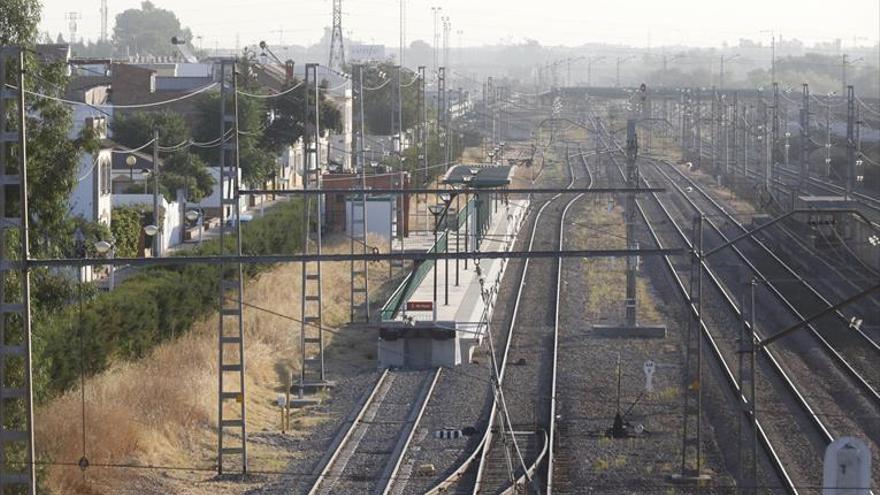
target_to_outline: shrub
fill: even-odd
[[[158,343],[186,332],[197,319],[207,316],[218,307],[219,279],[219,266],[193,264],[145,268],[119,285],[111,292],[101,294],[79,304],[68,305],[64,310],[35,319],[35,374],[39,397],[44,399],[67,389],[80,378],[81,368],[89,375],[103,371],[114,361],[141,359]],[[293,254],[301,247],[300,205],[293,201],[283,203],[269,211],[266,215],[242,226],[243,252],[250,254]],[[220,253],[219,241],[206,241],[194,254],[208,255]],[[271,268],[270,265],[245,265],[246,278]]]

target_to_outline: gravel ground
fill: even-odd
[[[361,372],[338,380],[337,385],[325,401],[309,410],[309,415],[326,419],[308,430],[308,434],[301,436],[283,435],[276,431],[251,433],[249,442],[270,444],[298,454],[296,459],[288,464],[283,470],[286,474],[276,477],[263,486],[247,493],[254,494],[277,494],[306,493],[313,482],[320,461],[323,455],[330,447],[339,429],[344,421],[364,398],[364,390],[371,390],[379,376],[379,372]]]
[[[684,321],[673,305],[684,306],[667,281],[659,258],[644,259],[640,278],[649,280],[652,293],[665,295],[654,299],[669,330],[666,339],[612,339],[600,337],[593,332],[594,321],[584,321],[586,294],[605,287],[589,287],[585,274],[587,267],[597,268],[582,261],[566,260],[563,266],[563,287],[561,303],[558,384],[558,432],[554,474],[554,493],[639,493],[669,488],[668,476],[679,470],[680,448],[681,371]],[[711,426],[707,425],[703,448],[707,471],[714,473],[712,485],[730,485]],[[621,370],[620,391],[620,409],[632,425],[642,425],[645,433],[626,439],[614,439],[605,436],[618,410],[617,377],[618,362]],[[590,224],[591,213],[605,207],[604,201],[588,199],[580,202],[569,214],[572,219],[581,218],[580,224]],[[596,230],[587,229],[586,246],[577,227],[570,227],[566,248],[597,248],[590,237],[597,237],[596,231],[608,230],[607,226],[596,226]],[[603,168],[593,168],[597,186],[620,185],[617,179]],[[657,363],[652,392],[647,392],[643,365],[648,359]],[[615,322],[621,315],[622,301],[604,310],[600,318]],[[722,491],[715,486],[700,492]]]
[[[444,371],[444,377],[428,405],[409,452],[405,458],[402,470],[411,470],[421,464],[433,464],[436,470],[436,476],[412,476],[401,492],[408,494],[423,493],[444,480],[471,455],[484,434],[492,404],[489,363],[488,342],[484,341],[484,346],[475,353],[475,362]],[[511,260],[505,272],[493,315],[491,329],[499,359],[506,342],[515,299],[519,287],[524,263],[520,260]],[[538,187],[547,187],[567,184],[560,162],[547,160],[548,167],[539,179]],[[531,205],[531,213],[523,224],[515,249],[524,251],[527,247],[536,211],[547,198],[534,198]],[[441,440],[433,438],[433,431],[444,428],[459,428],[463,426],[474,426],[477,430],[475,435],[454,440]],[[468,487],[472,487],[475,469],[471,469],[452,490],[467,491]]]
[[[400,370],[389,372],[366,411],[361,421],[356,427],[324,481],[318,493],[373,493],[383,488],[381,477],[386,466],[394,461],[392,457],[395,446],[403,435],[407,434],[411,425],[409,420],[414,409],[420,407],[422,403],[421,399],[427,400],[426,391],[434,377],[435,370],[407,371]]]
[[[816,342],[804,331],[778,342],[772,350],[784,364],[786,371],[793,377],[806,376],[822,378],[798,381],[798,385],[812,406],[823,413],[823,421],[835,435],[851,434],[871,439],[880,429],[870,426],[873,420],[857,417],[877,418],[877,411],[862,399],[849,381],[816,346]],[[793,406],[789,395],[780,393],[779,379],[763,358],[760,362],[761,372],[758,379],[759,417],[764,423],[770,437],[780,447],[780,456],[797,483],[804,486],[818,486],[821,482],[821,459],[824,443],[797,407]],[[780,308],[772,296],[760,289],[758,297],[758,328],[766,334],[793,323],[795,319],[787,310]],[[742,284],[750,275],[742,266],[742,262],[727,252],[720,252],[710,263],[727,282],[734,296],[742,292]],[[711,325],[717,332],[723,352],[734,360],[738,324],[733,318],[727,325]],[[668,201],[679,218],[691,217],[693,212],[682,200]],[[654,172],[655,181],[661,177]]]

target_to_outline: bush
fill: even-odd
[[[99,373],[115,361],[141,359],[157,344],[187,331],[196,320],[206,316],[218,308],[219,265],[194,264],[145,268],[116,287],[114,291],[98,295],[80,305],[71,304],[61,311],[35,319],[35,386],[39,389],[38,397],[45,399],[65,390],[78,381],[82,366],[86,374]],[[265,215],[242,226],[243,252],[250,254],[291,254],[299,251],[301,244],[301,209],[298,203],[292,201],[280,204]],[[220,253],[219,241],[206,241],[194,254],[208,255]],[[270,265],[245,265],[246,278],[271,268]]]
[[[124,258],[132,258],[137,256],[142,226],[141,221],[142,214],[138,209],[131,207],[116,207],[112,211],[111,231],[115,239],[116,250],[116,256]]]

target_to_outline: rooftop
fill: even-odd
[[[507,165],[479,164],[459,164],[451,167],[447,172],[443,179],[443,183],[452,185],[461,184],[466,184],[471,187],[482,188],[499,187],[509,185],[514,171],[514,167]]]

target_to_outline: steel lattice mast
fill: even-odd
[[[342,31],[342,0],[333,0],[333,19],[331,37],[331,42],[329,60],[329,67],[337,69],[346,63],[345,58],[344,45]]]

